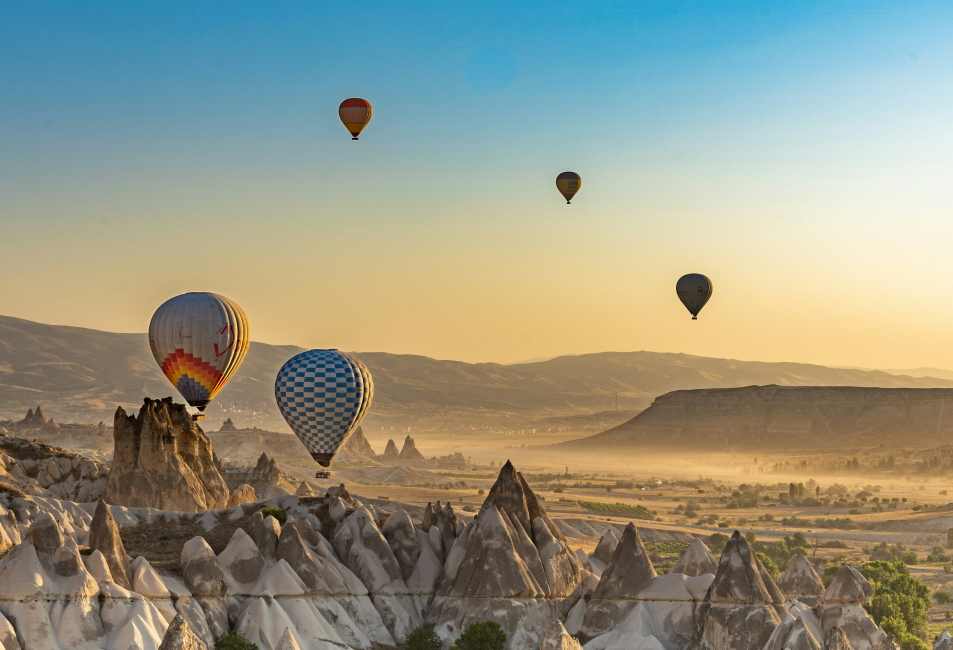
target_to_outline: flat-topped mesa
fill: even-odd
[[[113,461],[107,484],[106,499],[108,503],[130,507],[149,507],[168,511],[197,512],[225,507],[229,496],[229,490],[214,462],[211,442],[183,405],[173,403],[171,398],[156,400],[146,398],[138,416],[129,416],[121,407],[117,409],[114,420],[114,448]]]
[[[693,650],[721,650],[728,647],[734,650],[762,650],[786,613],[783,608],[784,597],[745,538],[735,531],[722,554],[717,571],[703,603],[697,610],[694,636],[691,646]]]
[[[792,560],[788,567],[778,580],[778,586],[783,594],[789,598],[808,597],[817,597],[824,593],[823,583],[811,564],[803,555],[797,554]]]
[[[686,551],[668,573],[680,573],[692,577],[696,577],[706,574],[714,574],[717,570],[718,566],[718,562],[711,553],[707,546],[702,542],[700,538],[696,538]]]

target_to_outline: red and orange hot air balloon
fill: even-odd
[[[372,118],[373,112],[372,105],[366,100],[359,98],[350,98],[341,103],[339,110],[339,116],[344,125],[351,134],[353,140],[358,140],[359,135]]]

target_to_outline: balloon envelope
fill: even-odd
[[[568,204],[581,187],[581,178],[576,172],[564,172],[557,175],[556,184],[558,190],[566,199]]]
[[[339,115],[341,120],[347,129],[351,134],[353,140],[358,140],[359,135],[372,118],[373,113],[373,109],[369,101],[358,98],[350,98],[341,103],[339,107]]]
[[[698,314],[711,297],[713,290],[712,282],[705,275],[693,273],[682,276],[678,281],[676,287],[676,291],[679,298],[688,310],[693,315],[693,320],[697,319]]]
[[[162,304],[153,315],[149,329],[150,346],[155,359],[166,376],[190,405],[203,410],[236,371],[244,358],[249,346],[249,323],[246,314],[236,303],[225,297],[212,293],[187,293],[173,298]]]
[[[360,423],[370,405],[373,394],[372,378],[364,364],[354,357],[336,350],[311,350],[297,355],[285,363],[279,371],[275,383],[276,400],[280,411],[295,434],[319,464],[328,468],[333,457]]]

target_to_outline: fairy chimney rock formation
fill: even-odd
[[[185,406],[173,403],[171,398],[156,400],[146,398],[138,416],[129,416],[121,407],[117,409],[114,421],[114,448],[113,461],[107,484],[106,499],[108,503],[130,507],[149,507],[167,511],[198,512],[226,507],[230,491],[214,463],[211,442],[199,426],[194,422]]]
[[[132,590],[132,571],[129,560],[121,539],[118,526],[115,521],[107,504],[101,498],[96,507],[89,531],[89,547],[91,551],[100,551],[103,555],[115,583],[126,589]]]
[[[774,631],[782,623],[784,597],[745,538],[735,531],[721,556],[717,572],[705,598],[698,610],[692,650],[721,650],[726,647],[735,650],[762,650]]]
[[[377,455],[364,435],[363,429],[360,425],[350,436],[345,443],[345,448],[360,454],[372,460],[377,458]]]
[[[426,460],[422,453],[416,449],[415,442],[411,436],[407,435],[404,442],[402,450],[400,451],[399,458],[405,461],[414,461],[418,460],[422,461]]]
[[[230,417],[224,421],[219,431],[220,432],[236,431],[237,429],[234,424]]]
[[[669,573],[680,573],[692,577],[696,577],[709,573],[713,574],[717,571],[718,563],[706,545],[702,542],[700,538],[696,538],[686,551],[671,569]]]
[[[389,439],[387,443],[384,451],[382,457],[383,460],[397,460],[400,456],[399,452],[393,440]]]
[[[785,595],[790,597],[807,596],[819,596],[824,593],[823,583],[811,564],[803,555],[797,554],[792,560],[788,567],[779,579],[778,586]]]
[[[172,620],[167,628],[161,644],[157,650],[204,650],[205,646],[195,634],[192,630],[187,621],[183,618],[181,614],[177,614]]]

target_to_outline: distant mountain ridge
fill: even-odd
[[[641,351],[599,353],[557,357],[546,361],[509,365],[438,360],[418,355],[400,355],[378,352],[356,353],[373,373],[375,398],[366,422],[396,426],[454,426],[462,421],[478,426],[517,427],[519,423],[549,417],[585,414],[607,410],[607,397],[618,395],[618,408],[635,411],[647,408],[657,396],[674,390],[734,387],[762,384],[825,386],[874,386],[896,388],[953,388],[953,380],[897,376],[884,372],[833,368],[808,364],[753,362]],[[0,414],[21,419],[27,408],[42,404],[47,414],[60,422],[109,420],[117,405],[139,408],[143,397],[177,396],[154,362],[144,334],[111,333],[74,327],[41,324],[0,315]],[[207,411],[215,427],[228,416],[241,428],[256,427],[287,431],[274,403],[273,380],[282,363],[304,348],[253,342],[243,365]]]

